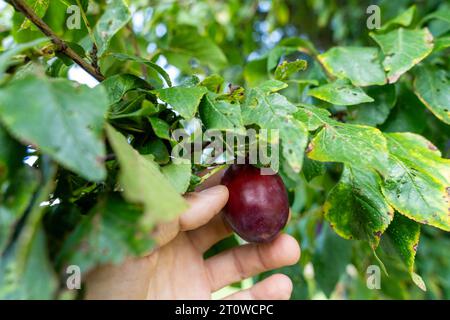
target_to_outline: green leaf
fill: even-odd
[[[421,66],[415,71],[414,92],[426,107],[437,117],[445,123],[450,124],[450,85],[449,81],[450,75],[446,70],[428,66]]]
[[[295,73],[306,69],[307,67],[307,62],[304,60],[295,60],[297,61],[287,62],[289,61],[284,61],[279,65],[277,67],[274,74],[276,80],[284,80],[288,79],[291,75]]]
[[[129,145],[125,137],[110,126],[107,126],[107,132],[110,143],[117,156],[120,166],[119,182],[124,192],[124,198],[133,203],[143,205],[144,209],[144,214],[141,218],[142,225],[145,226],[146,230],[150,230],[156,222],[163,221],[168,221],[175,218],[184,211],[187,207],[186,203],[160,171],[159,166],[148,158],[145,158],[141,155]]]
[[[307,94],[316,98],[330,103],[336,105],[355,105],[374,101],[371,97],[366,94],[361,88],[353,86],[349,84],[342,80],[337,80],[335,82],[323,85],[319,87],[311,89]]]
[[[40,18],[44,17],[45,13],[46,13],[50,3],[50,0],[25,0],[25,2],[36,15]],[[25,19],[21,25],[20,29],[27,29],[34,25],[32,23],[28,18],[25,18]]]
[[[250,90],[242,107],[242,116],[245,125],[256,124],[265,129],[272,129],[279,130],[279,136],[281,139],[283,156],[287,161],[294,172],[296,173],[300,172],[302,166],[304,155],[304,151],[307,143],[308,135],[307,128],[299,121],[292,116],[298,109],[283,96],[277,93],[271,93],[271,91],[280,90],[279,81],[274,82],[264,83],[261,87],[257,87]]]
[[[450,36],[448,36],[444,37],[436,38],[434,47],[433,52],[438,52],[446,49],[450,47]]]
[[[185,119],[189,119],[193,118],[196,113],[201,100],[204,95],[207,91],[207,89],[203,87],[170,87],[172,88],[160,89],[154,91],[157,96],[163,101],[167,103],[177,112]]]
[[[340,79],[349,79],[354,86],[360,86],[383,85],[386,83],[386,76],[380,61],[379,52],[378,48],[366,47],[335,47],[320,55],[319,54],[318,58],[327,71],[334,76]]]
[[[409,70],[421,61],[431,53],[433,49],[433,37],[428,29],[414,30],[400,28],[385,34],[377,34],[371,33],[370,35],[378,44],[384,53],[385,57],[383,63],[384,68],[387,73],[388,81],[390,83],[395,83],[400,77],[403,74]]]
[[[27,208],[26,216],[22,221],[17,232],[15,239],[3,254],[0,260],[0,299],[52,299],[56,291],[58,283],[56,276],[50,263],[47,257],[47,243],[41,225],[42,217],[46,207],[41,202],[47,201],[55,185],[56,167],[47,156],[41,156],[39,160],[40,173],[39,178],[40,178],[38,190],[33,194],[32,201]]]
[[[2,81],[5,74],[5,72],[9,66],[13,63],[13,57],[18,54],[24,51],[42,44],[49,41],[47,38],[41,38],[30,42],[22,44],[20,44],[4,52],[0,55],[0,82]]]
[[[196,75],[192,75],[188,76],[184,76],[180,78],[178,82],[179,86],[184,87],[188,87],[203,86],[205,86],[201,84],[200,78]],[[212,75],[207,77],[204,79],[207,82],[211,80],[211,82],[220,81],[219,79],[214,79],[216,76],[220,78],[220,76],[216,75]]]
[[[435,19],[443,21],[448,23],[449,25],[450,23],[450,7],[446,6],[442,6],[442,8],[429,14],[422,19],[421,23],[422,25],[426,22],[430,20]]]
[[[345,273],[346,267],[350,262],[352,253],[352,243],[339,237],[333,232],[327,223],[324,223],[319,236],[316,240],[316,247],[313,256],[312,261],[314,268],[315,278],[320,287],[327,296],[330,296],[334,290],[341,276]]]
[[[157,137],[161,138],[162,139],[170,140],[171,139],[170,134],[170,127],[168,123],[167,123],[163,120],[155,116],[151,117],[149,117],[149,120],[154,131]]]
[[[420,230],[420,225],[417,223],[399,214],[395,214],[395,217],[391,224],[387,230],[386,235],[389,239],[394,247],[400,255],[408,271],[411,273],[414,271],[414,261],[416,252],[419,244]]]
[[[149,84],[140,78],[136,76],[129,74],[119,74],[110,77],[103,81],[100,85],[104,87],[106,90],[110,105],[119,102],[126,93],[132,90],[140,88],[149,89]]]
[[[308,132],[305,126],[300,122],[293,118],[289,117],[284,121],[280,118],[277,126],[280,131],[279,135],[281,140],[282,154],[284,158],[288,163],[292,170],[296,173],[300,172],[303,165],[303,161],[308,140]]]
[[[121,263],[127,258],[131,256],[138,256],[149,252],[154,243],[146,227],[141,224],[143,216],[142,207],[127,203],[117,194],[109,194],[108,196],[104,196],[99,200],[97,204],[81,221],[65,240],[61,249],[57,257],[57,263],[60,268],[66,265],[76,265],[80,267],[82,273],[86,273],[97,265],[110,263],[115,264]]]
[[[112,53],[111,55],[118,60],[123,61],[131,61],[139,63],[144,65],[157,72],[165,81],[170,88],[172,84],[170,77],[164,69],[157,64],[149,60],[136,56],[120,53]]]
[[[22,146],[8,134],[4,128],[0,124],[0,188],[3,182],[3,181],[7,179],[10,174],[16,169],[21,166],[23,159],[25,155],[25,148]]]
[[[279,91],[288,87],[288,85],[284,82],[277,80],[267,80],[257,86],[257,90],[258,89],[265,93],[273,93]]]
[[[214,71],[218,71],[226,66],[227,62],[227,58],[219,47],[209,38],[199,34],[196,28],[184,25],[176,28],[169,41],[168,48],[164,50],[164,54],[168,59],[170,63],[185,71],[191,71],[190,63],[193,58],[197,60],[201,65],[205,65],[209,67]]]
[[[243,123],[241,115],[241,110],[239,104],[234,104],[221,100],[216,100],[216,95],[212,93],[209,93],[205,95],[200,104],[199,111],[201,119],[203,123],[206,127],[208,129],[227,130],[240,131],[244,130]]]
[[[14,254],[9,254],[0,260],[0,299],[5,300],[49,300],[54,299],[58,285],[58,280],[55,272],[48,258],[47,245],[45,234],[41,227],[39,227],[33,240],[29,245],[29,252],[27,256],[25,267],[23,271],[18,271],[18,263]],[[14,248],[14,253],[18,252],[17,248]]]
[[[129,100],[125,100],[119,103],[112,106],[108,115],[108,120],[114,120],[127,118],[132,119],[139,123],[141,123],[142,118],[153,115],[158,113],[159,111],[158,107],[148,100],[145,100],[145,93],[140,92]]]
[[[410,275],[414,283],[424,291],[426,291],[426,287],[421,277],[414,272],[414,265],[416,253],[419,245],[420,231],[420,225],[417,223],[397,213],[382,239],[382,246],[385,252],[390,256],[398,256]]]
[[[215,74],[205,78],[200,84],[200,86],[206,87],[209,91],[216,93],[221,93],[223,90],[224,82],[224,78],[219,75]]]
[[[434,145],[421,136],[410,133],[390,133],[384,135],[387,139],[390,154],[389,165],[389,170],[382,187],[383,193],[388,201],[397,211],[411,219],[424,224],[428,224],[450,232],[449,200],[450,172],[450,160],[441,158],[440,153]]]
[[[293,47],[285,46],[280,46],[278,45],[270,50],[268,54],[266,59],[264,59],[265,64],[264,67],[264,72],[271,71],[279,65],[280,59],[284,56],[294,53],[298,51],[297,48]]]
[[[326,167],[325,167],[324,163],[312,160],[305,156],[302,171],[305,177],[305,178],[308,182],[318,176],[324,175],[326,171]]]
[[[140,153],[145,156],[145,158],[155,162],[158,164],[165,164],[169,163],[170,159],[170,155],[166,145],[165,144],[162,140],[158,139],[153,139],[149,141],[145,144],[145,145],[139,148],[139,153]]]
[[[330,117],[331,115],[329,111],[325,109],[317,107],[313,105],[304,104],[300,104],[301,108],[294,114],[294,117],[306,125],[309,131],[314,131],[325,124],[334,122]]]
[[[392,220],[394,215],[394,211],[388,204],[384,198],[380,188],[381,180],[378,174],[374,171],[350,166],[345,166],[343,173],[339,182],[331,191],[324,206],[325,217],[330,223],[334,230],[342,237],[346,239],[350,239],[367,240],[374,249],[378,245],[380,238],[387,228]]]
[[[37,172],[33,169],[27,166],[23,166],[20,170],[18,170],[10,180],[11,180],[10,184],[6,186],[6,190],[0,194],[0,255],[8,243],[9,242],[14,231],[17,223],[23,216],[31,201],[38,186]]]
[[[417,6],[413,5],[411,7],[401,13],[401,14],[385,23],[378,31],[381,32],[387,31],[389,29],[394,26],[401,26],[406,27],[410,26],[413,21],[415,13],[416,13],[416,7]]]
[[[295,112],[297,108],[283,96],[277,93],[271,93],[265,90],[267,88],[261,89],[259,86],[250,90],[247,95],[245,103],[242,108],[242,113],[244,124],[248,125],[253,123],[267,125],[278,122],[278,118],[285,118]]]
[[[388,155],[386,141],[381,132],[377,129],[372,127],[357,125],[345,124],[335,121],[325,125],[321,130],[311,141],[307,149],[307,153],[308,157],[314,160],[325,162],[340,162],[352,166],[372,168],[382,173],[386,171]]]
[[[102,87],[92,89],[83,85],[77,85],[69,80],[40,78],[32,76],[28,76],[10,83],[0,90],[0,119],[12,135],[27,144],[35,145],[44,153],[48,154],[65,167],[79,174],[88,180],[97,181],[103,180],[107,175],[102,160],[105,155],[105,148],[102,138],[102,132],[105,119],[104,117],[108,105],[106,95]]]
[[[186,192],[189,188],[192,170],[191,169],[191,164],[185,163],[173,163],[166,165],[161,169],[163,174],[171,183],[178,193],[182,194]]]
[[[94,29],[94,36],[96,43],[98,47],[98,56],[101,57],[107,50],[109,46],[111,40],[116,33],[120,30],[129,22],[131,18],[131,14],[128,8],[128,6],[124,0],[107,0],[106,9],[98,21]]]

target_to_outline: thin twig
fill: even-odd
[[[209,178],[218,172],[224,169],[229,165],[227,164],[221,164],[223,165],[219,165],[210,170],[209,172],[202,176],[200,181],[199,184],[199,185],[201,184]]]
[[[86,13],[81,4],[80,0],[76,0],[78,6],[79,6],[81,14],[83,20],[87,30],[90,38],[93,44],[92,43],[92,48],[90,52],[89,51],[89,55],[91,59],[91,65],[96,69],[98,73],[100,73],[100,69],[98,63],[98,55],[97,57],[98,50],[98,46],[95,38],[94,33],[87,18]]]
[[[76,0],[77,4],[80,9],[81,15],[87,30],[92,42],[97,46],[96,40],[92,29],[86,15],[86,13],[81,4],[80,0]]]
[[[51,39],[52,43],[56,46],[57,50],[65,55],[71,59],[83,69],[92,76],[99,81],[103,81],[104,77],[98,70],[86,61],[84,60],[72,49],[61,39],[57,36],[45,22],[22,0],[4,0],[14,7],[16,11],[20,12],[42,31],[45,35]]]

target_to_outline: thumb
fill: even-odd
[[[163,246],[175,238],[180,231],[188,231],[196,229],[206,224],[222,210],[228,200],[228,190],[225,186],[217,185],[216,186],[197,192],[187,194],[185,197],[189,207],[184,213],[175,220],[170,222],[158,225],[153,234],[158,246]]]

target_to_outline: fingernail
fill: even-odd
[[[224,188],[226,188],[226,187],[222,185],[218,185],[201,191],[200,194],[205,195],[213,195],[220,194],[224,192]]]

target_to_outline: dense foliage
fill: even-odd
[[[437,0],[413,1],[263,0],[199,1],[91,0],[27,0],[0,2],[0,167],[0,298],[81,298],[82,292],[66,290],[67,265],[78,265],[84,274],[101,263],[120,262],[126,256],[149,251],[153,245],[151,234],[156,224],[175,218],[187,207],[181,195],[203,182],[199,175],[208,164],[174,164],[169,155],[176,142],[170,133],[177,128],[187,128],[194,134],[211,128],[227,132],[248,128],[281,130],[281,175],[288,189],[293,216],[285,230],[298,238],[303,250],[300,264],[281,270],[292,277],[295,285],[293,299],[324,297],[371,299],[376,298],[450,298],[450,208],[450,110],[450,2]],[[371,290],[366,286],[367,268],[373,264],[381,267],[381,290]],[[382,28],[369,30],[367,21],[372,15],[366,11],[370,4],[378,4]],[[23,2],[34,14],[33,22],[12,7]],[[233,236],[214,247],[215,252],[241,241]],[[38,18],[55,34],[51,41],[42,34],[42,23],[36,24]]]

